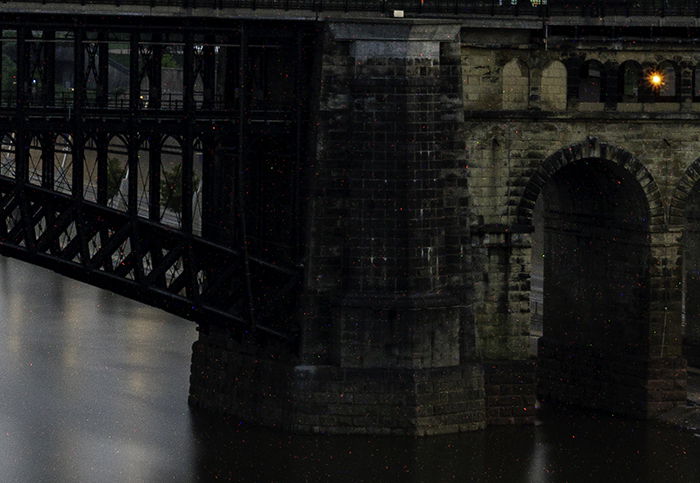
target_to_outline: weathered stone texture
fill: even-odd
[[[492,425],[533,424],[535,417],[536,364],[534,360],[504,360],[502,361],[490,361],[484,365],[484,379],[486,395],[487,424]]]
[[[490,83],[503,85],[503,108],[518,112],[493,115],[491,106],[479,100],[491,90],[472,83],[470,95],[465,96],[465,106],[470,109],[466,122],[474,270],[483,275],[475,277],[476,349],[484,359],[524,359],[530,314],[528,306],[531,250],[528,232],[533,229],[533,208],[539,195],[565,166],[588,159],[601,159],[623,169],[629,186],[636,185],[643,195],[627,194],[614,203],[638,197],[639,215],[647,225],[632,243],[622,221],[606,224],[607,208],[593,208],[586,214],[577,209],[544,219],[550,247],[562,247],[558,254],[548,250],[549,274],[545,268],[545,334],[540,351],[540,395],[554,395],[561,400],[650,416],[663,406],[683,403],[682,384],[673,382],[678,391],[652,392],[652,364],[669,364],[677,369],[679,377],[669,373],[670,381],[682,380],[682,278],[693,282],[693,273],[687,264],[683,278],[682,259],[687,257],[692,230],[681,236],[689,212],[686,199],[697,181],[696,166],[700,145],[691,127],[695,117],[682,114],[689,99],[688,74],[679,69],[678,100],[618,102],[616,66],[631,60],[652,67],[665,58],[686,59],[692,64],[692,53],[632,46],[614,51],[582,41],[575,50],[550,45],[548,50],[532,49],[525,53],[517,43],[490,41],[487,49],[474,34],[463,47],[465,76],[473,70],[469,57],[477,58],[482,71],[491,73]],[[579,99],[581,78],[590,62],[595,61],[608,81],[601,84],[601,102],[586,102]],[[511,104],[512,64],[530,72],[530,94],[527,106]],[[584,318],[601,319],[605,316],[619,324],[625,317],[626,335],[611,337],[604,343]],[[637,369],[634,376],[625,373],[623,362],[615,363],[615,348],[625,354],[633,343]],[[698,311],[692,310],[692,296],[685,303],[686,342],[691,342]],[[582,291],[569,305],[577,311],[567,316],[567,304],[556,306],[553,285],[564,295]],[[626,293],[638,294],[605,301],[593,293]],[[590,244],[598,244],[614,265],[596,258]],[[604,353],[585,352],[587,343],[597,347],[612,344]],[[643,275],[640,287],[621,290],[621,286]],[[553,312],[567,332],[553,333]],[[595,204],[595,198],[585,201],[579,192],[577,201],[583,206]],[[596,292],[597,278],[609,286]],[[601,182],[579,179],[581,187]],[[577,346],[576,337],[589,338],[586,344]],[[613,324],[606,323],[597,330],[612,330]],[[601,185],[597,196],[604,198],[608,195]],[[552,265],[551,257],[564,257]],[[487,67],[486,57],[494,63]],[[591,296],[588,304],[580,302]]]
[[[307,269],[301,306],[301,353],[287,360],[258,356],[233,343],[224,346],[204,331],[193,355],[192,403],[300,431],[348,433],[430,434],[483,428],[486,424],[532,423],[536,391],[546,399],[646,417],[682,403],[685,395],[684,335],[689,358],[700,353],[700,304],[687,291],[698,284],[696,250],[700,201],[695,189],[700,177],[700,135],[696,133],[698,103],[693,102],[692,65],[697,64],[691,46],[625,44],[624,48],[591,42],[544,44],[529,31],[462,29],[460,44],[456,26],[435,25],[418,28],[409,21],[386,28],[380,23],[332,24],[325,33],[319,55],[316,155],[310,181]],[[672,58],[678,67],[676,95],[661,99],[641,84],[637,99],[624,89],[619,66],[631,60],[648,70]],[[539,315],[544,331],[536,364],[530,353],[531,276],[535,269],[544,274],[544,313]],[[533,267],[532,243],[536,223],[546,256]],[[540,215],[533,209],[542,192],[546,201]]]
[[[190,401],[191,406],[241,418],[249,423],[276,427],[292,431],[321,433],[427,435],[483,429],[485,425],[485,403],[483,371],[480,362],[426,370],[402,368],[346,368],[330,365],[296,365],[290,360],[272,359],[261,354],[255,345],[234,340],[224,331],[208,328],[200,331],[200,336],[193,349]]]
[[[526,109],[528,104],[529,88],[529,69],[517,59],[512,59],[503,67],[502,78],[502,109],[507,110],[515,110]]]
[[[543,70],[541,75],[542,79],[541,84],[541,88],[542,108],[546,110],[557,111],[566,109],[567,101],[567,89],[566,85],[567,75],[566,67],[560,61],[552,60],[548,64]]]

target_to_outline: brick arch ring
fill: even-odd
[[[652,175],[636,157],[621,147],[602,142],[597,137],[588,137],[585,141],[573,144],[554,153],[546,158],[529,178],[517,207],[516,216],[518,225],[532,226],[533,212],[536,200],[547,182],[562,168],[572,163],[585,159],[600,159],[609,161],[621,167],[631,174],[637,181],[645,196],[649,207],[650,222],[649,226],[650,232],[663,227],[665,222],[664,209],[660,191]],[[700,177],[700,163],[697,172]]]
[[[683,226],[686,222],[686,217],[685,212],[689,198],[693,190],[700,181],[700,157],[690,164],[683,174],[673,190],[669,204],[669,212],[668,221],[670,226]]]

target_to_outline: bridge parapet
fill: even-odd
[[[57,12],[74,14],[153,15],[177,15],[187,17],[229,17],[246,18],[285,17],[291,19],[330,19],[348,17],[407,17],[431,19],[440,18],[465,21],[474,25],[480,22],[484,25],[498,25],[502,28],[536,27],[537,22],[574,25],[693,25],[700,16],[699,2],[645,0],[641,1],[617,0],[613,1],[593,0],[568,1],[564,0],[317,0],[71,0],[48,2],[41,0],[5,1],[0,6],[0,12]]]

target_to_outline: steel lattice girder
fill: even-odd
[[[160,62],[141,69],[141,37],[157,43],[162,35],[144,26],[124,28],[121,43],[129,42],[129,101],[122,105],[110,103],[106,76],[108,48],[101,47],[113,30],[81,20],[80,25],[59,23],[13,28],[11,21],[4,25],[3,47],[15,48],[16,87],[14,92],[4,92],[0,103],[0,128],[3,155],[11,156],[8,167],[0,175],[0,251],[195,319],[228,324],[236,328],[294,342],[298,331],[294,312],[301,279],[301,189],[307,115],[306,99],[312,30],[304,23],[297,28],[289,51],[297,56],[289,75],[293,80],[294,104],[282,109],[253,97],[252,63],[264,62],[265,52],[288,44],[290,30],[278,38],[255,22],[249,26],[238,22],[226,35],[227,61],[234,67],[219,67],[234,76],[230,104],[218,106],[193,97],[197,75],[211,91],[214,80],[201,78],[217,74],[209,59],[216,47],[197,47],[195,41],[216,41],[210,31],[203,32],[193,27],[181,34],[177,53],[182,51],[183,101],[175,107],[143,106],[140,99],[145,74],[159,79]],[[291,197],[274,220],[266,222],[266,204],[244,193],[261,190],[269,180],[256,165],[280,160],[282,181],[273,179],[274,187],[287,186]],[[56,31],[71,33],[61,48],[72,50],[74,94],[63,104],[56,102]],[[179,216],[175,228],[163,222],[163,183],[169,183],[163,156],[179,159]],[[123,211],[108,204],[109,165],[114,155],[123,159],[127,198]],[[202,233],[193,232],[194,182],[202,175]],[[267,238],[282,221],[290,226],[283,243]],[[195,150],[201,158],[201,174],[197,175],[193,167]],[[97,85],[93,102],[87,95],[90,81]],[[93,199],[85,198],[86,189],[94,189]],[[284,144],[286,151],[274,153],[275,146]],[[144,213],[140,207],[144,199],[150,208]],[[169,139],[177,148],[174,152],[165,144]],[[139,160],[148,152],[148,164]],[[85,167],[89,156],[95,166]],[[149,182],[139,187],[144,175]],[[148,90],[160,97],[159,89]]]

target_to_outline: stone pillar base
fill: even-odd
[[[478,362],[452,367],[427,369],[342,368],[335,366],[299,365],[290,360],[263,359],[245,351],[245,347],[220,333],[200,331],[200,337],[193,347],[192,369],[189,402],[192,407],[234,416],[252,424],[264,425],[302,433],[426,435],[479,430],[486,426],[483,365]]]
[[[486,396],[487,424],[492,425],[521,424],[533,424],[535,419],[536,387],[536,360],[511,360],[509,361],[489,361],[484,364],[484,373]]]

